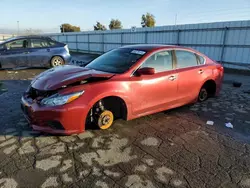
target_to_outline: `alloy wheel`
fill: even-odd
[[[202,88],[200,91],[199,96],[199,101],[201,101],[201,102],[206,100],[208,97],[208,93],[206,88]]]
[[[60,66],[64,64],[64,62],[62,58],[58,56],[57,56],[53,58],[51,63],[53,67]]]

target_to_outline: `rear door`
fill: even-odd
[[[0,60],[1,62],[2,68],[11,68],[24,67],[28,66],[27,58],[28,50],[27,52],[28,40],[26,39],[16,39],[18,40],[11,41],[7,43],[5,43],[4,48],[5,49],[1,50],[1,56]]]
[[[30,41],[29,52],[28,61],[30,66],[33,67],[45,67],[49,65],[49,62],[51,57],[50,46],[47,40],[42,38],[31,38]]]
[[[178,98],[180,105],[189,103],[196,99],[199,93],[201,85],[206,78],[205,70],[206,71],[205,65],[200,62],[196,54],[195,55],[192,51],[184,50],[175,50],[176,65],[176,69],[178,76],[178,86],[177,90],[178,94]]]

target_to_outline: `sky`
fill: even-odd
[[[59,26],[63,23],[69,23],[81,27],[81,30],[93,30],[93,25],[98,21],[107,26],[112,18],[118,19],[122,22],[123,28],[130,28],[133,26],[140,27],[142,13],[143,14],[148,12],[154,15],[156,20],[156,26],[168,25],[181,24],[197,23],[238,20],[250,20],[250,0],[0,0],[1,8],[0,33],[5,31],[12,32],[17,31],[17,21],[19,21],[20,30],[25,30],[30,28],[34,30],[38,29],[44,32],[59,32]]]

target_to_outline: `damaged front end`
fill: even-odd
[[[30,85],[30,86],[26,92],[25,94],[25,98],[30,98],[32,101],[44,106],[53,106],[62,105],[70,102],[81,96],[84,92],[83,90],[78,92],[70,93],[65,95],[61,95],[60,92],[61,90],[65,90],[66,88],[70,88],[76,86],[82,85],[105,80],[107,79],[106,77],[102,78],[103,77],[91,77],[84,80],[71,83],[67,85],[62,85],[61,87],[54,90],[40,90],[35,88]]]
[[[78,99],[82,102],[84,98],[80,99],[80,96],[84,95],[85,91],[90,87],[86,85],[95,82],[101,82],[110,79],[114,74],[107,73],[78,67],[67,66],[66,70],[62,68],[58,68],[46,71],[34,78],[29,87],[23,95],[21,101],[21,107],[27,120],[29,121],[34,130],[57,133],[68,134],[76,133],[82,131],[84,121],[76,121],[72,124],[72,119],[81,119],[84,113],[88,114],[87,105],[88,100],[81,105],[77,104],[75,100]]]
[[[33,100],[39,101],[43,99],[44,98],[50,97],[51,96],[57,93],[56,89],[55,91],[44,91],[36,89],[31,86],[30,86],[27,91],[26,93],[26,97],[31,98]]]
[[[80,67],[72,66],[67,66],[64,68],[57,68],[51,69],[42,73],[36,77],[32,80],[31,84],[26,93],[27,97],[30,98],[36,102],[46,105],[48,103],[44,102],[47,99],[55,98],[56,97],[60,97],[60,94],[59,94],[61,90],[65,90],[67,88],[72,88],[72,87],[90,83],[95,82],[103,81],[108,79],[115,75],[114,74],[98,71]],[[85,91],[79,91],[77,95],[81,94]]]
[[[87,80],[89,82],[103,80],[111,78],[114,74],[85,68],[73,66],[66,66],[65,68],[57,67],[44,72],[37,76],[32,82],[32,87],[42,91],[46,91],[51,90],[51,91],[56,90],[60,88],[77,85],[86,83]]]

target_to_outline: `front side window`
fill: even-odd
[[[141,57],[143,57],[146,52],[144,51],[132,49],[125,48],[122,48],[118,49],[112,50],[102,55],[95,59],[89,64],[85,67],[92,69],[101,71],[105,72],[116,73],[123,73],[130,69],[130,67],[136,63]]]
[[[7,50],[8,49],[16,49],[27,48],[28,46],[28,41],[25,39],[19,39],[21,40],[17,40],[10,42],[6,43]]]
[[[47,41],[48,40],[40,39],[30,39],[31,43],[31,48],[42,48],[50,46],[49,45]]]
[[[154,54],[145,61],[141,67],[141,68],[148,67],[154,68],[156,73],[172,70],[173,68],[172,58],[172,54],[171,51],[162,51]]]
[[[177,68],[183,68],[195,66],[197,65],[197,59],[195,55],[191,52],[186,51],[182,50],[176,50],[176,54],[177,62]]]

